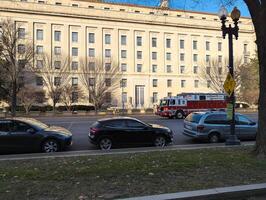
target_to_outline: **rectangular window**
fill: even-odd
[[[222,55],[219,55],[218,58],[218,62],[221,63],[222,61]]]
[[[121,50],[121,58],[127,58],[127,51],[125,50]]]
[[[222,42],[218,42],[218,51],[222,51]]]
[[[72,86],[77,86],[78,84],[78,78],[76,77],[72,77]]]
[[[56,41],[60,42],[61,40],[61,31],[54,31],[54,41]]]
[[[72,56],[78,56],[78,48],[74,47],[72,47]]]
[[[153,79],[153,87],[157,87],[158,85],[158,80],[157,79]]]
[[[197,45],[198,47],[198,42],[195,40],[193,40],[193,50],[197,50],[198,49]]]
[[[199,80],[194,80],[194,87],[197,88],[199,87]]]
[[[172,81],[173,80],[169,79],[167,81],[167,87],[172,87]]]
[[[122,79],[121,82],[121,87],[125,87],[123,88],[127,87],[127,79]]]
[[[210,42],[208,41],[206,41],[206,50],[209,51],[210,51]]]
[[[26,31],[25,33],[25,28],[18,28],[18,38],[21,39],[25,39]]]
[[[152,47],[157,47],[157,38],[153,37],[152,40]]]
[[[78,70],[78,62],[76,61],[72,61],[71,66],[72,70]]]
[[[206,62],[210,62],[210,55],[206,55]]]
[[[18,53],[23,54],[24,54],[26,50],[25,47],[26,49],[25,45],[21,44],[19,44],[18,47]]]
[[[219,67],[218,70],[218,74],[221,75],[222,75],[222,67]]]
[[[193,54],[193,62],[197,62],[198,60],[198,54]]]
[[[94,86],[95,82],[95,79],[93,78],[89,78],[89,86]]]
[[[72,42],[78,42],[78,32],[72,32]]]
[[[123,92],[122,95],[122,101],[123,103],[127,103],[127,92]]]
[[[126,63],[122,63],[121,66],[121,70],[122,72],[126,72],[127,70],[127,64]]]
[[[61,47],[54,47],[54,54],[57,55],[61,55]]]
[[[157,72],[157,65],[152,65],[152,72],[155,73]]]
[[[186,80],[181,80],[181,88],[185,88]]]
[[[95,57],[95,49],[93,48],[89,48],[89,57]]]
[[[121,45],[127,45],[127,36],[125,35],[121,35]]]
[[[43,78],[38,76],[36,78],[36,85],[39,86],[43,86]]]
[[[54,77],[54,86],[60,86],[61,82],[61,77]]]
[[[167,38],[169,39],[166,39],[166,48],[171,48],[171,39]]]
[[[248,44],[244,44],[244,54],[246,54],[248,50],[247,51]]]
[[[158,101],[158,93],[157,92],[153,92],[153,103],[157,103]]]
[[[152,60],[157,60],[157,52],[152,52]]]
[[[209,80],[207,80],[207,88],[210,88],[211,86],[211,81]]]
[[[73,91],[72,94],[72,103],[77,103],[78,101],[79,95],[78,97],[78,92],[77,91]]]
[[[142,46],[142,37],[141,36],[137,36],[137,46]]]
[[[180,53],[180,61],[185,61],[185,54],[184,53]]]
[[[184,49],[184,47],[185,43],[184,45],[185,41],[184,40],[180,40],[180,49]]]
[[[38,45],[36,48],[36,54],[42,54],[44,52],[43,47],[43,46]]]
[[[185,73],[185,66],[180,66],[180,73],[183,74]]]
[[[37,60],[36,65],[37,68],[39,69],[43,68],[43,60]]]
[[[43,30],[41,29],[37,29],[36,34],[36,39],[42,41],[43,39]]]
[[[166,60],[171,60],[171,54],[172,53],[168,52],[166,54]]]
[[[112,100],[111,96],[111,92],[106,92],[105,95],[105,102],[107,103],[111,103]]]
[[[89,62],[88,65],[90,71],[94,71],[95,69],[95,62]]]
[[[60,69],[61,67],[61,61],[54,61],[54,68],[56,69]]]
[[[137,59],[142,59],[142,51],[137,51]]]
[[[105,49],[105,58],[110,58],[111,56],[111,49]]]
[[[206,67],[206,74],[210,75],[210,72],[211,68],[210,67]]]
[[[194,66],[193,68],[193,72],[194,74],[198,74],[198,66]]]
[[[167,65],[167,73],[171,73],[172,71],[172,66],[171,65]]]
[[[89,37],[88,40],[90,44],[95,43],[95,34],[93,33],[89,33]]]
[[[105,63],[105,71],[110,71],[111,69],[111,63]]]
[[[111,35],[109,34],[105,34],[105,44],[111,44]]]
[[[137,64],[137,72],[142,72],[142,64]]]
[[[248,57],[246,56],[244,56],[244,64],[247,64],[248,62]]]
[[[172,95],[171,91],[170,93],[169,91],[167,94],[168,97],[171,97]]]

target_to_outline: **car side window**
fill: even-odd
[[[133,120],[127,120],[127,126],[131,128],[144,128],[145,126],[145,125],[137,121]]]
[[[6,133],[10,131],[10,129],[12,122],[10,121],[0,121],[0,133]]]
[[[244,117],[245,116],[238,115],[237,118],[237,124],[242,125],[249,125],[251,122],[248,118]]]
[[[27,132],[28,129],[33,128],[31,126],[25,123],[17,121],[15,121],[12,129],[13,132]]]
[[[205,124],[229,124],[229,120],[227,120],[226,114],[212,114],[208,116],[207,116],[205,120],[204,121]]]
[[[124,120],[112,120],[107,122],[103,125],[106,127],[111,128],[125,128],[126,127],[125,122]]]

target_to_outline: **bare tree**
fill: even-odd
[[[19,24],[9,19],[7,19],[0,22],[0,28],[1,26],[0,35],[0,72],[1,70],[0,78],[1,82],[0,86],[1,90],[2,98],[8,101],[11,106],[12,116],[16,116],[17,93],[23,85],[25,79],[25,75],[24,73],[27,67],[31,65],[34,56],[33,51],[33,44],[26,34],[25,29],[21,28]]]
[[[110,104],[111,102],[111,95],[114,94],[115,90],[119,87],[121,79],[121,75],[118,64],[112,61],[104,63],[100,59],[96,59],[94,60],[90,60],[87,64],[83,61],[79,62],[81,63],[81,81],[83,84],[90,98],[89,98],[91,103],[95,106],[95,111],[97,112],[105,103]]]
[[[26,114],[28,114],[31,108],[34,104],[39,104],[44,102],[45,100],[45,96],[44,91],[36,88],[32,86],[26,86],[21,89],[20,90],[17,95],[18,97],[18,102],[24,107]]]
[[[200,73],[199,74],[199,78],[206,82],[208,87],[214,91],[214,92],[223,93],[224,91],[224,87],[223,87],[227,74],[229,71],[227,65],[228,67],[228,60],[224,60],[223,62],[219,62],[219,61],[215,59],[211,59],[205,66],[201,67]],[[236,83],[236,86],[235,91],[237,95],[239,95],[241,84],[241,79],[240,75],[242,64],[242,63],[241,59],[235,59],[234,64],[235,68],[234,75],[234,79]]]
[[[32,69],[36,75],[42,78],[43,83],[45,87],[47,95],[48,98],[51,99],[53,106],[53,110],[55,113],[56,104],[61,101],[60,100],[64,87],[69,84],[70,80],[70,72],[69,68],[70,64],[70,58],[61,56],[56,57],[55,55],[52,59],[50,55],[44,53],[39,56],[38,60],[40,64],[36,67],[33,67]]]
[[[84,92],[81,87],[77,86],[73,86],[69,84],[64,87],[61,95],[60,102],[62,102],[66,107],[67,111],[72,111],[70,110],[74,108],[73,107],[74,103],[77,103],[79,99],[84,99],[85,97],[85,96]]]

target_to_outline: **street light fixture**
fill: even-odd
[[[224,6],[222,6],[219,11],[218,14],[222,24],[221,28],[223,37],[225,40],[225,37],[228,33],[229,49],[229,72],[234,79],[234,75],[233,56],[233,34],[235,37],[237,41],[238,38],[238,31],[239,33],[238,21],[240,17],[240,12],[235,6],[231,13],[231,17],[234,22],[234,27],[232,27],[230,23],[228,27],[225,26],[227,15],[228,17],[228,12]],[[235,93],[233,92],[230,97],[230,102],[232,105],[232,117],[231,121],[230,126],[231,133],[229,137],[226,141],[226,145],[240,145],[240,142],[237,137],[235,133]]]

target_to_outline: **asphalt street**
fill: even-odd
[[[68,150],[72,151],[81,150],[93,150],[97,149],[97,147],[89,143],[88,138],[88,132],[89,128],[97,119],[102,118],[106,118],[102,116],[76,116],[74,117],[47,117],[37,118],[43,122],[52,125],[61,126],[66,128],[72,132],[73,136],[73,146]],[[162,125],[170,128],[174,133],[174,145],[179,145],[192,144],[199,143],[199,141],[192,140],[192,139],[182,134],[183,128],[183,120],[173,119],[162,118],[158,116],[154,115],[139,115],[137,116],[131,116],[137,118],[143,121],[148,123],[152,123]],[[256,121],[257,121],[257,113],[248,113],[247,116]]]

